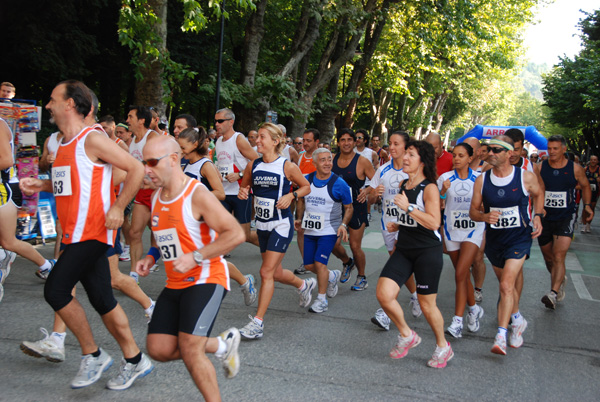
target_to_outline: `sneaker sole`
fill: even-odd
[[[146,376],[152,372],[154,368],[154,364],[151,364],[149,368],[144,371],[139,373],[135,375],[126,383],[122,385],[118,386],[112,386],[112,387],[107,384],[105,388],[116,391],[120,391],[129,389],[133,384],[136,379],[145,377]]]
[[[311,308],[313,307],[309,308],[309,312],[318,314],[321,313],[325,312],[329,309],[325,309],[321,311],[316,311]]]
[[[356,291],[362,291],[367,289],[368,288],[368,284],[367,284],[363,287],[357,287],[353,286],[352,285],[351,290]]]
[[[437,364],[437,362],[432,362],[431,365],[428,361],[428,367],[435,368],[440,368],[438,369],[444,368],[446,367],[448,362],[454,357],[454,354],[453,349],[450,354],[446,360],[442,363],[441,364]]]
[[[48,361],[54,363],[60,363],[64,361],[64,358],[62,359],[49,356],[46,356],[30,348],[23,344],[21,344],[20,347],[21,351],[27,355],[31,356],[35,358],[44,358]]]
[[[546,295],[542,297],[541,301],[545,306],[547,308],[554,310],[555,308],[555,303],[553,303],[551,299]]]
[[[491,350],[492,353],[505,356],[506,355],[506,351],[501,348],[500,346],[496,345],[494,345]]]
[[[458,334],[458,336],[454,334],[450,331],[447,328],[445,332],[445,333],[452,336],[453,338],[457,339],[462,338],[462,333]]]
[[[386,327],[379,322],[375,317],[372,317],[371,320],[371,322],[380,328],[386,331],[389,331],[389,327],[390,326]]]
[[[241,338],[242,339],[249,340],[260,339],[264,336],[262,334],[253,336],[248,336],[241,333],[240,332]]]

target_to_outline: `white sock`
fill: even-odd
[[[139,274],[136,272],[130,272],[129,275],[137,281],[135,282],[139,281]]]
[[[319,293],[317,297],[320,301],[326,301],[326,294],[321,294]]]
[[[469,312],[474,314],[476,312],[477,308],[476,306],[478,305],[476,304],[472,306],[468,306],[469,310]]]
[[[145,309],[145,313],[149,315],[150,315],[152,311],[153,313],[153,309],[155,305],[155,303],[150,297],[151,305],[147,308]]]
[[[53,339],[55,344],[60,347],[64,347],[64,341],[66,336],[66,332],[62,333],[52,332],[51,336]]]
[[[43,271],[43,270],[50,269],[52,266],[49,260],[45,260],[45,263],[43,265],[39,266],[39,269]]]
[[[329,275],[328,280],[329,282],[333,282],[335,279],[335,273],[331,271],[329,271]]]
[[[458,323],[462,325],[463,321],[463,317],[458,316],[454,316],[453,320],[457,321]]]
[[[218,337],[216,338],[219,344],[217,351],[215,352],[215,356],[217,357],[221,357],[226,353],[227,349],[227,345],[225,341],[220,337]]]
[[[511,314],[512,320],[512,324],[515,325],[520,325],[522,322],[523,318],[519,310],[518,312],[512,315]]]
[[[302,284],[303,285],[299,288],[298,289],[299,291],[303,291],[305,290],[307,286],[306,281],[303,281]]]
[[[436,352],[440,351],[445,350],[450,346],[448,342],[446,343],[448,344],[444,347],[440,347],[436,345]]]
[[[412,293],[411,296],[412,299],[418,299],[417,293],[416,291]]]
[[[248,287],[249,283],[249,279],[245,278],[247,279],[245,283],[244,281],[244,284],[240,285],[240,287]]]

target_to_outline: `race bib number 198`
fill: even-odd
[[[255,197],[254,205],[255,207],[255,217],[266,220],[273,218],[274,214],[275,200],[267,198],[259,197]]]

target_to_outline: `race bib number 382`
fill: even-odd
[[[490,211],[499,211],[501,214],[496,224],[491,224],[490,227],[494,229],[506,229],[517,228],[521,226],[521,221],[520,219],[519,208],[516,206],[512,207],[504,208],[490,208]]]

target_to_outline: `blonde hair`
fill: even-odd
[[[279,140],[279,143],[275,146],[275,150],[277,154],[281,154],[283,150],[286,145],[284,135],[281,129],[276,125],[272,123],[264,123],[258,128],[266,130],[269,134],[273,141]]]

